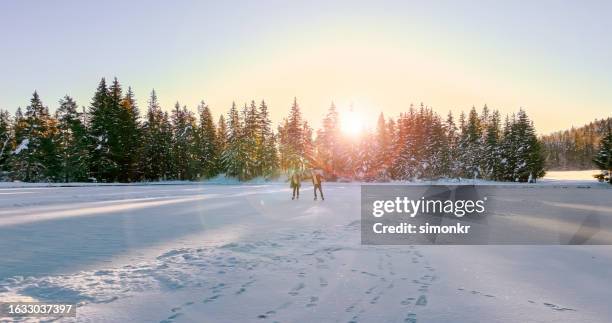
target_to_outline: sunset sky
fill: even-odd
[[[206,100],[217,118],[220,113],[226,113],[234,100],[240,105],[253,99],[268,102],[275,123],[287,115],[294,96],[298,98],[306,118],[317,128],[332,100],[342,112],[352,105],[370,121],[380,112],[395,116],[411,104],[425,103],[441,114],[487,105],[508,114],[524,106],[540,133],[578,126],[597,118],[612,117],[612,1],[233,1],[0,1],[0,107],[13,113],[18,106],[26,107],[32,92],[38,90],[44,102],[54,111],[61,96],[69,93],[81,105],[88,106],[100,77],[117,77],[124,86],[131,85],[136,93],[141,111],[145,111],[149,91],[155,87],[164,109],[170,109],[176,100],[194,110],[200,100]]]

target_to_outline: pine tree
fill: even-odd
[[[307,121],[304,121],[302,127],[302,141],[303,145],[302,147],[303,151],[302,156],[303,168],[311,168],[315,160],[314,151],[313,129],[312,128]]]
[[[253,100],[250,105],[251,106],[244,105],[242,112],[243,120],[242,136],[240,154],[243,165],[242,173],[241,177],[244,179],[250,179],[259,175],[259,162],[257,159],[257,153],[258,147],[261,143],[257,112],[257,108]]]
[[[9,158],[11,154],[13,147],[13,137],[10,116],[7,110],[0,110],[0,179],[5,179],[5,172],[9,172]]]
[[[447,171],[446,176],[453,178],[460,176],[460,162],[458,159],[458,141],[457,132],[458,130],[456,125],[451,111],[449,111],[445,124],[445,130],[447,141],[447,145],[448,147],[445,153],[446,158],[447,162]]]
[[[140,114],[131,87],[128,87],[127,93],[121,100],[118,109],[118,142],[119,148],[117,153],[119,168],[119,180],[123,182],[131,182],[139,179],[141,175],[138,168],[138,162],[140,158],[139,154],[141,151],[141,135]]]
[[[16,178],[28,182],[51,181],[55,180],[59,169],[59,161],[56,148],[57,122],[50,115],[47,107],[44,106],[37,92],[34,92],[30,104],[26,109],[25,118],[19,132],[18,144],[13,153],[15,157],[13,161],[13,168],[16,172]]]
[[[355,166],[355,175],[356,179],[368,182],[377,180],[378,176],[378,164],[380,161],[378,157],[378,146],[377,137],[368,130],[364,130],[367,131],[361,134],[356,159],[358,161]]]
[[[258,137],[260,141],[258,144],[257,153],[257,160],[259,163],[258,167],[261,175],[267,178],[272,176],[275,174],[278,167],[278,159],[276,145],[276,139],[272,129],[268,109],[266,104],[262,99],[262,101],[257,112],[258,126],[260,133]]]
[[[482,130],[483,132],[481,121],[476,111],[475,106],[471,108],[467,121],[464,120],[463,113],[461,119],[462,127],[461,138],[460,136],[458,151],[460,161],[462,165],[461,176],[469,178],[473,178],[482,176],[482,158],[481,160],[483,143],[482,138]]]
[[[244,152],[242,120],[234,102],[228,114],[227,122],[228,134],[227,147],[224,152],[222,158],[224,167],[225,167],[226,176],[238,177],[240,179],[246,179],[245,170]]]
[[[290,152],[289,143],[289,138],[287,134],[287,130],[289,125],[287,118],[284,118],[281,122],[277,127],[278,148],[279,158],[279,166],[281,171],[286,172],[289,170],[289,150]]]
[[[544,176],[544,159],[540,143],[537,138],[532,124],[524,110],[520,109],[517,115],[511,121],[507,120],[504,132],[504,137],[501,148],[501,159],[503,167],[502,173],[505,180],[519,182],[523,182]]]
[[[343,161],[341,156],[343,155],[343,147],[341,142],[340,125],[339,116],[333,101],[322,123],[322,128],[317,133],[317,137],[315,142],[316,150],[315,166],[323,169],[328,180],[334,180],[344,172]]]
[[[213,119],[212,114],[208,106],[202,101],[198,109],[200,114],[199,141],[199,156],[200,176],[207,178],[215,176],[219,173],[220,167],[220,159],[219,140],[217,136]]]
[[[223,114],[221,114],[217,123],[216,135],[217,141],[217,145],[219,157],[218,163],[219,171],[224,171],[225,167],[223,164],[222,157],[227,147],[228,134],[227,125]]]
[[[394,163],[394,168],[395,178],[403,180],[413,180],[420,177],[420,170],[419,161],[421,145],[420,138],[421,124],[417,113],[412,105],[411,105],[407,114],[401,115],[398,123],[399,131],[398,145],[396,149],[400,152]]]
[[[195,117],[192,112],[188,111],[186,106],[181,107],[177,101],[170,117],[172,124],[172,130],[173,134],[171,151],[172,155],[172,173],[171,177],[180,180],[191,180],[197,176],[195,172],[200,168],[195,165],[199,164],[197,150],[193,148],[196,147],[198,138]]]
[[[600,142],[599,149],[593,160],[597,167],[603,171],[603,175],[607,177],[609,183],[612,184],[612,127],[608,124],[606,133],[602,138]]]
[[[90,133],[91,139],[90,154],[91,158],[90,169],[91,174],[96,180],[105,182],[117,180],[119,166],[116,161],[115,154],[118,149],[116,131],[117,131],[116,116],[117,110],[114,110],[111,105],[111,98],[104,78],[102,78],[95,93],[91,103],[89,112],[90,120]],[[113,87],[113,100],[118,102],[120,95],[118,86]]]
[[[389,132],[389,127],[382,112],[381,112],[378,119],[377,124],[375,138],[376,138],[374,146],[375,156],[375,161],[373,167],[374,176],[376,180],[388,181],[390,177],[391,153],[390,149],[392,144],[392,138]]]
[[[292,171],[302,171],[305,169],[304,154],[304,131],[303,126],[304,126],[301,113],[300,108],[297,102],[297,98],[295,98],[288,118],[286,133],[288,140],[284,148],[287,150],[284,153],[287,159],[287,167]]]
[[[501,172],[502,166],[500,162],[502,158],[501,156],[500,143],[501,130],[500,127],[500,118],[499,113],[496,109],[491,115],[489,120],[487,120],[487,124],[484,151],[482,158],[484,162],[483,173],[484,178],[492,180],[497,180],[501,179]]]
[[[167,114],[161,111],[155,90],[152,90],[148,105],[147,118],[143,127],[143,136],[144,146],[140,163],[140,167],[146,180],[161,180],[166,179],[172,175],[172,155],[171,151],[172,139],[172,127]]]
[[[67,95],[59,101],[60,106],[57,112],[58,127],[59,131],[58,138],[58,150],[60,161],[60,168],[58,178],[64,182],[85,181],[88,179],[89,163],[89,139],[86,127],[83,125],[81,113],[78,112],[78,107],[76,103],[70,96]]]

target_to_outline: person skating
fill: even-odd
[[[290,181],[290,186],[293,190],[292,196],[292,200],[297,199],[295,198],[299,199],[299,191],[301,184],[301,179],[299,174],[296,170],[291,176]]]
[[[318,187],[321,197],[321,199],[324,200],[324,198],[322,190],[322,176],[317,172],[313,169],[312,171],[311,169],[311,175],[314,188],[314,200],[317,200],[317,189]]]

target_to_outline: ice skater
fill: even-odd
[[[322,201],[324,198],[322,190],[322,178],[321,174],[312,169],[311,172],[312,181],[314,189],[314,199],[316,202],[317,198],[317,189],[319,190],[321,197]]]
[[[298,172],[296,171],[291,175],[290,182],[290,187],[293,189],[292,200],[297,199],[299,199],[299,191],[301,184],[301,178]]]

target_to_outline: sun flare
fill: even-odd
[[[346,134],[354,136],[362,133],[365,127],[365,119],[362,114],[361,114],[356,111],[350,110],[350,111],[343,113],[341,117],[341,130]]]

